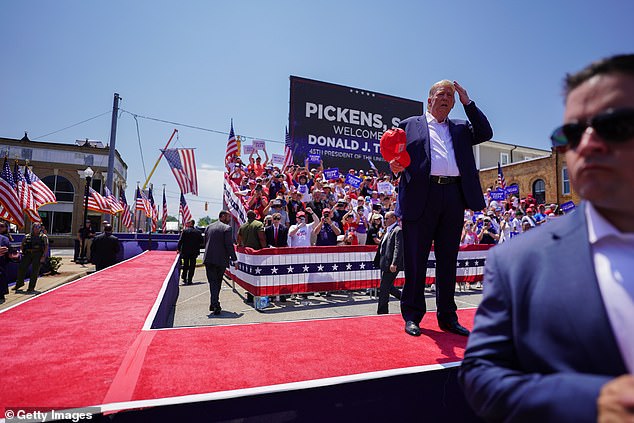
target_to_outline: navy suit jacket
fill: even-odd
[[[607,316],[596,277],[588,236],[584,203],[574,213],[543,225],[489,250],[485,268],[484,295],[476,315],[474,329],[470,336],[459,378],[468,400],[477,413],[491,421],[536,422],[597,422],[596,400],[603,384],[627,371]]]
[[[275,247],[288,247],[288,228],[282,225],[279,226],[277,243],[275,242],[274,231],[274,225],[270,225],[265,228],[265,235],[266,241],[268,246]]]
[[[398,126],[406,131],[407,149],[412,162],[404,171],[400,179],[398,203],[396,213],[406,220],[418,220],[422,215],[429,191],[431,166],[430,143],[429,132],[426,115],[407,118]],[[478,172],[473,154],[472,146],[491,139],[493,135],[492,129],[486,117],[476,106],[473,101],[464,107],[468,120],[447,119],[448,123],[456,160],[461,176],[461,184],[465,199],[467,208],[474,210],[482,210],[485,206]]]

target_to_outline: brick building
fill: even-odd
[[[529,192],[537,199],[538,203],[553,203],[560,204],[571,201],[578,205],[580,198],[577,193],[573,191],[568,175],[568,171],[564,155],[552,150],[548,156],[502,165],[503,172],[507,186],[514,185],[519,186],[519,198],[525,198]],[[480,170],[480,179],[483,189],[491,188],[496,189],[498,173],[497,166]]]
[[[32,170],[56,195],[57,203],[42,206],[38,211],[48,231],[49,238],[56,247],[73,246],[73,240],[84,220],[84,197],[86,181],[83,173],[89,166],[94,172],[91,185],[97,192],[102,193],[107,174],[109,148],[101,143],[92,141],[78,142],[79,145],[31,141],[26,135],[21,139],[0,138],[0,156],[9,158],[13,167],[13,160],[18,160],[19,165],[24,165],[27,161]],[[113,193],[118,197],[120,190],[125,189],[127,173],[127,165],[122,159],[117,150],[115,154]],[[89,211],[88,216],[94,228],[100,228],[104,219],[112,220],[112,216]],[[23,230],[30,231],[30,220],[25,218],[26,225]]]

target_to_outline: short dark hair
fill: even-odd
[[[565,98],[573,90],[588,80],[597,75],[619,73],[634,76],[634,54],[627,54],[625,55],[616,55],[593,62],[580,71],[573,74],[567,74],[564,83],[564,88]]]
[[[219,219],[220,219],[229,214],[231,214],[226,210],[221,210],[219,213]]]

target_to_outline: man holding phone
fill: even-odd
[[[331,211],[328,207],[322,210],[322,217],[317,225],[313,229],[313,234],[317,236],[316,245],[319,246],[333,246],[337,245],[337,237],[342,233],[336,222],[333,221],[331,215]]]

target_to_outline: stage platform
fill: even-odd
[[[432,312],[422,322],[422,337],[414,338],[404,333],[400,315],[390,315],[304,321],[187,328],[164,328],[178,289],[177,257],[175,252],[151,251],[35,297],[0,313],[4,335],[0,350],[7,363],[0,370],[2,412],[26,408],[63,410],[84,407],[97,407],[111,421],[221,421],[241,418],[250,421],[349,421],[352,416],[368,421],[380,416],[451,421],[478,421],[466,406],[455,382],[456,367],[463,356],[467,338],[440,332]],[[472,326],[475,309],[459,310],[461,322],[468,327]]]

